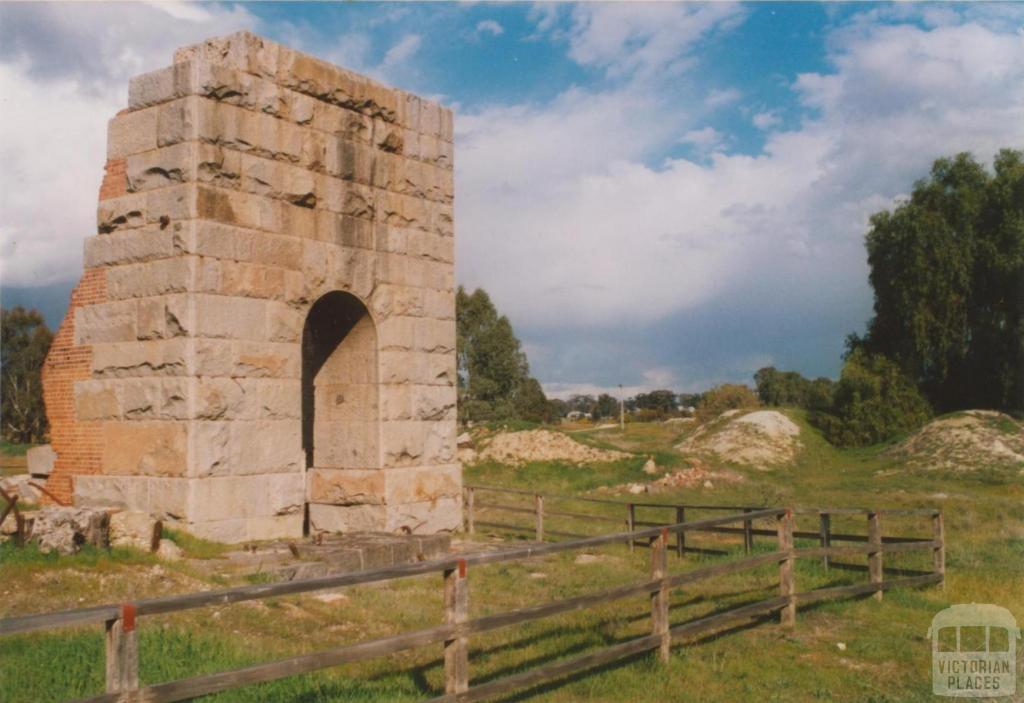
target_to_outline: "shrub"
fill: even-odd
[[[734,409],[759,407],[760,403],[757,396],[752,389],[745,385],[739,384],[721,384],[704,393],[696,410],[696,417],[699,422],[705,422],[716,417],[723,412]]]
[[[884,441],[898,434],[910,431],[923,425],[931,415],[930,407],[913,383],[893,362],[881,355],[873,355],[857,349],[847,359],[835,391],[830,411],[817,414],[811,420],[822,430],[829,441],[839,446],[848,447],[864,446]]]

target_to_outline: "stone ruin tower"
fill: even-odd
[[[421,533],[456,529],[461,523],[461,472],[455,455],[455,334],[452,113],[438,104],[386,86],[243,31],[177,51],[172,66],[131,80],[128,107],[109,122],[106,169],[99,200],[96,233],[85,241],[85,269],[44,367],[44,392],[57,460],[47,488],[78,505],[128,507],[176,522],[195,535],[228,542],[301,536],[306,531],[397,531]]]

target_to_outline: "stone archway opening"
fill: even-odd
[[[348,483],[346,476],[380,468],[377,360],[377,337],[375,325],[365,305],[355,295],[335,290],[320,297],[310,309],[303,328],[302,345],[302,433],[308,479],[306,531],[329,523],[337,528],[337,516],[329,516],[365,501],[372,502],[374,497],[340,493],[338,489]]]

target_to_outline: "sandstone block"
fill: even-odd
[[[154,261],[110,267],[107,271],[107,285],[109,300],[118,300],[156,296],[185,292],[191,289],[196,267],[196,257],[179,256],[174,258],[160,259]]]
[[[111,507],[130,509],[149,508],[149,479],[135,476],[109,476],[81,475],[75,477],[73,484],[74,503],[79,506],[96,508]]]
[[[75,308],[75,344],[91,344],[107,342],[127,342],[134,341],[136,337],[136,326],[137,310],[135,301],[117,301],[119,302],[103,303]]]
[[[236,421],[229,424],[229,452],[230,460],[234,475],[299,473],[305,465],[305,456],[302,445],[302,433],[301,422],[297,420],[261,420],[257,421]]]
[[[131,263],[171,257],[178,253],[184,245],[179,231],[169,228],[162,230],[157,227],[145,227],[92,236],[85,240],[84,255],[84,263],[86,268],[118,264]]]
[[[265,338],[272,342],[283,342],[300,343],[305,319],[303,312],[280,302],[272,301],[267,303],[266,314],[266,329]]]
[[[103,433],[104,446],[102,456],[102,465],[105,473],[116,475],[184,476],[187,468],[187,424],[179,422],[109,422],[104,424]]]
[[[205,339],[197,339],[195,343],[195,353],[196,373],[200,375],[240,378],[299,378],[301,373],[301,350],[293,344],[285,344]]]
[[[457,464],[419,467],[409,469],[401,468],[388,469],[381,472],[387,476],[386,501],[388,505],[398,506],[410,503],[432,502],[444,499],[460,499],[462,494],[462,476],[461,467]]]
[[[111,547],[129,547],[148,552],[156,551],[161,541],[162,526],[160,522],[154,519],[146,512],[135,510],[123,510],[111,514],[109,520],[109,543]]]
[[[454,320],[438,320],[426,318],[415,321],[415,345],[418,350],[433,353],[451,353],[455,348],[455,340],[456,332]]]
[[[378,469],[361,470],[357,469],[344,469],[312,468],[307,473],[307,493],[309,502],[333,505],[353,505],[372,504],[379,505],[385,502],[385,471]]]
[[[166,478],[155,477],[143,479],[148,487],[148,497],[147,512],[156,518],[162,520],[183,520],[187,514],[190,488],[188,479],[178,478]]]
[[[174,376],[183,375],[189,371],[188,356],[191,340],[180,338],[166,340],[138,342],[127,344],[92,344],[92,372],[95,378],[107,378],[149,376]]]
[[[197,188],[195,184],[187,183],[146,192],[146,220],[148,224],[155,224],[159,226],[167,226],[171,223],[193,219],[199,216],[197,201]]]
[[[401,467],[448,464],[455,461],[456,434],[454,421],[386,421],[381,423],[381,446],[383,467]]]
[[[188,379],[180,377],[171,378],[129,379],[113,381],[118,384],[122,410],[124,418],[130,420],[181,420],[188,419],[188,404],[187,400],[192,382]]]
[[[311,531],[335,532],[340,533],[375,531],[385,530],[388,520],[388,507],[380,505],[359,505],[343,506],[313,503],[309,504],[309,518]]]
[[[49,476],[53,469],[57,455],[50,444],[45,444],[28,449],[26,456],[27,467],[28,473],[34,477],[44,476]]]
[[[277,266],[290,269],[299,270],[303,265],[303,241],[289,236],[280,236],[219,223],[203,221],[197,224],[195,253],[205,256],[231,260]]]
[[[247,522],[247,541],[258,541],[284,539],[294,539],[302,536],[303,530],[304,515],[300,513],[250,518]]]
[[[195,294],[196,334],[201,337],[261,341],[266,340],[267,301],[258,299],[202,294]]]
[[[126,162],[126,174],[128,182],[128,190],[132,192],[147,191],[192,181],[196,179],[195,168],[197,160],[195,143],[185,142],[128,156]]]
[[[326,467],[353,469],[364,468],[376,468],[380,466],[380,459],[377,432],[377,423],[372,421],[349,421],[340,422],[320,421],[315,423],[314,434],[313,464],[319,467]]]
[[[146,194],[135,193],[100,201],[97,210],[97,231],[101,234],[122,230],[141,227],[146,223],[147,205]]]
[[[406,532],[414,534],[430,534],[447,531],[452,532],[462,528],[462,503],[460,498],[442,498],[435,501],[408,503],[389,507],[385,529],[392,532]]]
[[[137,339],[146,341],[151,340],[188,336],[194,328],[191,312],[190,296],[186,294],[169,294],[156,297],[138,299],[137,304]]]
[[[198,186],[196,217],[216,221],[221,223],[250,229],[265,230],[271,232],[281,232],[281,202],[247,193],[237,192],[203,186]]]
[[[77,418],[82,421],[87,421],[120,419],[122,415],[122,409],[118,382],[114,380],[84,380],[74,383],[75,401],[75,413]]]
[[[123,158],[133,154],[144,152],[157,147],[157,110],[140,110],[133,112],[123,113],[113,118],[108,122],[107,145],[107,159],[113,159]]]
[[[156,111],[156,144],[149,148],[168,146],[182,142],[195,141],[198,137],[198,114],[200,102],[200,98],[190,96],[159,105],[143,112]]]

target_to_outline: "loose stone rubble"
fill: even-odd
[[[55,459],[46,488],[77,506],[117,507],[141,511],[206,538],[229,542],[298,537],[304,529],[334,531],[374,530],[425,533],[456,529],[461,523],[461,469],[456,459],[453,174],[452,113],[438,104],[383,85],[243,31],[179,50],[172,66],[131,79],[127,107],[109,122],[106,171],[97,214],[97,234],[85,241],[84,272],[42,372]]]
[[[579,464],[594,462],[609,462],[630,458],[634,455],[619,451],[595,448],[578,442],[566,434],[545,430],[529,430],[525,431],[497,434],[490,438],[483,450],[478,452],[478,460],[490,460],[512,465],[519,465],[532,461],[562,461]]]

